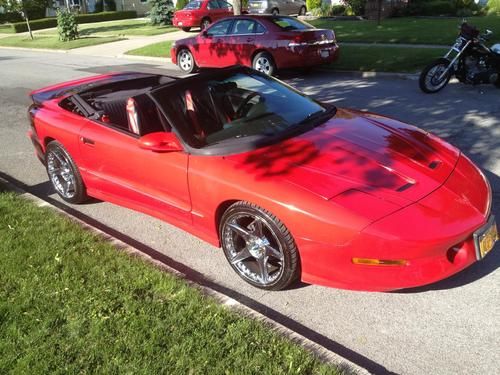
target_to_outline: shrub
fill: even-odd
[[[149,4],[151,5],[151,10],[147,14],[149,17],[152,25],[169,25],[172,23],[172,19],[174,10],[172,0],[149,0]]]
[[[500,17],[500,0],[489,0],[487,7],[488,8],[487,13],[493,15],[499,15]]]
[[[176,4],[176,9],[179,10],[184,8],[189,2],[189,0],[178,0]]]
[[[346,13],[348,13],[352,15],[363,15],[364,13],[367,0],[343,0],[343,2],[347,8]]]
[[[22,16],[17,12],[8,12],[4,13],[0,13],[0,24],[5,23],[11,23],[18,22],[22,22],[23,20]]]
[[[120,11],[118,12],[108,12],[88,14],[83,14],[75,15],[75,18],[78,24],[105,21],[119,20],[124,19],[137,18],[137,14],[136,11]],[[30,21],[30,25],[32,30],[37,30],[55,27],[57,27],[57,18],[46,18],[44,19]],[[11,24],[11,26],[16,33],[24,32],[28,31],[27,26],[25,22],[19,22]]]
[[[65,10],[57,10],[57,28],[59,36],[59,40],[64,42],[74,40],[78,38],[78,25],[75,18],[74,14]]]
[[[307,9],[311,11],[317,9],[321,9],[322,7],[322,0],[306,0],[306,5]]]
[[[97,0],[95,4],[94,12],[92,13],[98,13],[103,12],[104,8],[103,0]]]
[[[332,6],[327,4],[323,4],[320,8],[315,8],[311,10],[311,14],[314,16],[323,17],[328,17],[342,15],[346,12],[346,7],[342,5],[336,5]]]
[[[451,1],[437,0],[435,1],[420,1],[412,3],[408,8],[408,15],[432,16],[447,15],[454,15],[456,11],[455,4]]]
[[[115,0],[104,0],[104,11],[116,11],[116,4]]]
[[[57,27],[57,19],[55,18],[45,18],[47,19],[42,19],[30,21],[30,24],[31,30],[37,30],[55,27]],[[17,22],[10,25],[14,29],[15,33],[19,33],[28,31],[27,27],[26,22]]]

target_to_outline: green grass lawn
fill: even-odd
[[[111,37],[84,37],[72,41],[64,42],[59,41],[58,36],[41,36],[35,34],[33,41],[27,36],[17,36],[2,38],[0,40],[0,46],[24,47],[27,48],[36,48],[57,49],[66,50],[83,47],[118,41],[124,39],[115,36]]]
[[[461,22],[461,18],[426,19],[418,18],[391,18],[383,20],[381,26],[377,26],[376,21],[342,21],[320,20],[310,21],[311,24],[321,28],[332,28],[336,33],[337,39],[342,42],[395,43],[428,44],[437,44],[452,45],[458,34],[458,27]],[[482,31],[488,28],[493,31],[495,35],[492,40],[500,40],[500,16],[487,16],[485,17],[471,17],[467,19],[469,23],[476,26]]]
[[[142,260],[125,254],[63,217],[46,208],[41,208],[11,193],[1,192],[0,198],[0,373],[25,374],[127,373],[148,374],[338,374],[338,370],[320,363],[304,350],[274,333],[263,324],[243,317],[218,304],[181,280],[156,268]]]
[[[433,60],[442,56],[447,49],[410,48],[398,47],[361,46],[341,45],[340,56],[337,62],[328,66],[328,68],[338,70],[361,71],[400,72],[415,72],[419,71]],[[170,53],[171,41],[152,44],[133,50],[127,52],[127,54],[134,55],[158,57],[170,57]]]
[[[14,33],[14,31],[10,25],[6,24],[0,24],[0,33],[6,33],[10,34]]]
[[[81,24],[78,26],[79,32],[81,36],[99,35],[106,36],[149,36],[178,31],[179,29],[169,26],[151,26],[147,20],[140,20],[132,19],[130,20],[124,20],[104,22],[95,23]],[[57,35],[57,30],[47,30],[38,34],[49,35]]]
[[[337,70],[360,71],[399,72],[408,72],[412,73],[421,71],[427,65],[435,59],[442,57],[447,49],[412,48],[396,47],[360,46],[342,45],[340,51],[340,56],[338,61],[327,67]]]
[[[126,54],[133,55],[143,56],[158,57],[170,57],[170,49],[173,41],[163,41],[165,42],[160,42],[152,44],[136,49],[127,52]]]

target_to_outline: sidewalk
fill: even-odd
[[[104,57],[121,57],[128,51],[151,44],[164,41],[177,40],[194,34],[185,32],[180,30],[180,31],[151,36],[128,37],[128,39],[120,41],[108,43],[92,46],[73,49],[68,51],[69,54],[74,54]]]

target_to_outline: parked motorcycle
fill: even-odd
[[[472,84],[491,83],[500,88],[500,44],[495,44],[488,48],[485,43],[490,38],[493,33],[489,29],[481,36],[478,29],[464,21],[460,28],[460,33],[455,43],[444,57],[436,60],[425,68],[420,74],[419,83],[421,90],[426,93],[435,93],[443,89],[448,83],[451,77],[454,76],[462,83]]]

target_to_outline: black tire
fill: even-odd
[[[271,14],[275,16],[278,15],[279,15],[279,10],[278,8],[274,8],[271,10]]]
[[[227,260],[236,273],[244,280],[255,287],[267,290],[282,290],[298,279],[300,272],[300,265],[298,251],[294,239],[283,223],[271,213],[253,204],[245,202],[237,202],[228,208],[222,216],[219,230],[222,247]]]
[[[452,71],[450,69],[445,75],[442,80],[438,81],[439,76],[441,75],[444,70],[450,63],[450,61],[444,58],[441,58],[436,60],[423,69],[420,75],[419,80],[419,86],[422,91],[426,93],[436,93],[443,89],[448,83],[452,75]]]
[[[252,68],[265,74],[271,76],[276,72],[276,66],[273,57],[269,53],[265,52],[258,52],[254,57],[252,61]]]
[[[191,29],[191,27],[182,27],[181,29],[186,32],[189,32]]]
[[[85,187],[78,168],[70,155],[63,146],[62,144],[56,141],[52,141],[47,146],[45,157],[45,163],[48,176],[55,190],[62,199],[70,203],[76,204],[85,202],[88,198]]]
[[[202,19],[200,26],[201,31],[205,30],[211,23],[211,20],[209,18],[206,18]]]
[[[298,15],[301,16],[305,16],[307,11],[306,7],[304,6],[302,6],[299,11]]]
[[[191,52],[186,48],[180,49],[177,55],[177,64],[178,66],[184,73],[189,74],[197,70],[197,66],[194,57]]]

